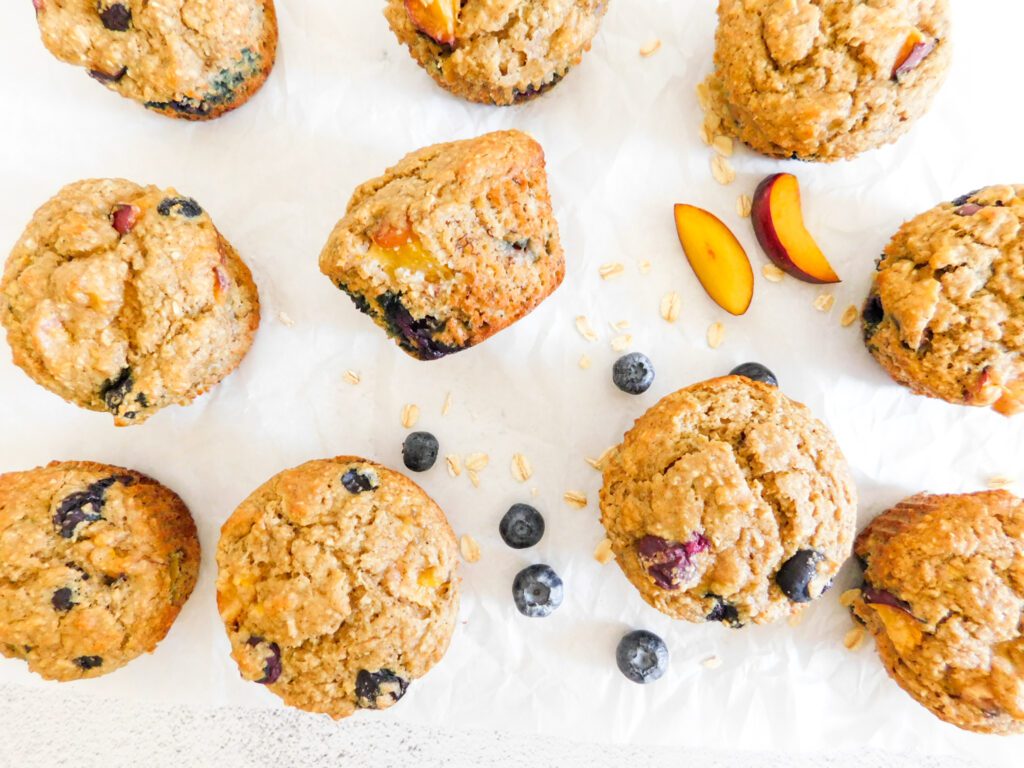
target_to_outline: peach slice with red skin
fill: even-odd
[[[892,79],[898,81],[903,76],[914,70],[936,47],[937,41],[930,38],[926,38],[920,30],[914,29],[909,35],[897,57],[892,73]]]
[[[459,14],[461,9],[461,0],[405,0],[406,11],[415,28],[441,45],[452,46],[455,42],[455,32]]]
[[[747,310],[752,300],[754,287],[753,271],[745,250],[728,227],[711,213],[695,206],[677,203],[674,207],[675,223],[680,243],[695,274],[710,298],[722,308],[734,315],[743,315]]]
[[[799,185],[796,177],[790,174],[775,174],[764,179],[758,187],[753,198],[751,218],[757,240],[767,256],[776,266],[796,278],[805,282],[820,284],[837,283],[841,281],[806,228],[803,220]]]

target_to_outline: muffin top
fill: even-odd
[[[354,456],[309,462],[276,475],[250,495],[223,525],[218,551],[217,603],[231,642],[232,655],[245,679],[262,683],[291,706],[340,718],[360,709],[384,709],[400,699],[411,682],[425,674],[443,656],[452,635],[458,608],[457,546],[444,512],[413,482],[395,471]]]
[[[601,503],[601,517],[621,569],[649,604],[672,617],[695,622],[721,621],[735,628],[749,622],[766,623],[799,612],[804,605],[822,594],[850,553],[855,525],[856,493],[846,462],[829,431],[802,405],[789,399],[776,388],[735,375],[696,384],[666,396],[639,419],[605,464]]]
[[[259,320],[258,296],[248,269],[197,202],[170,189],[144,187],[122,179],[94,179],[69,184],[37,211],[8,258],[0,287],[0,315],[16,364],[47,389],[86,409],[110,412],[119,426],[141,423],[159,409],[171,404],[186,404],[230,374],[249,348]]]
[[[870,352],[896,380],[918,393],[963,405],[989,406],[1008,416],[1024,410],[1024,286],[1024,187],[992,186],[942,204],[904,224],[886,248],[878,264],[874,284],[862,314],[865,342]]]

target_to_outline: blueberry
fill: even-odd
[[[429,432],[417,431],[409,434],[404,441],[402,450],[404,465],[412,471],[421,472],[429,470],[435,464],[439,450],[439,444],[437,438]]]
[[[377,298],[377,302],[381,309],[388,324],[390,334],[395,337],[402,348],[421,360],[431,360],[438,359],[459,350],[459,348],[449,346],[435,340],[433,336],[442,331],[446,323],[431,316],[415,319],[402,302],[399,294],[387,292]]]
[[[84,670],[90,670],[102,666],[104,660],[99,656],[81,656],[73,659],[73,663],[80,668]]]
[[[112,31],[126,31],[130,26],[132,18],[131,10],[119,2],[115,2],[106,8],[98,8],[100,18],[105,28]]]
[[[656,584],[663,589],[672,590],[678,589],[695,575],[696,569],[692,561],[697,555],[710,549],[710,541],[700,533],[695,533],[685,542],[675,542],[653,535],[647,535],[637,540],[635,545],[639,562]]]
[[[97,70],[89,70],[88,72],[89,76],[98,81],[105,84],[118,82],[124,77],[127,72],[127,67],[123,67],[119,70],[112,74]]]
[[[61,501],[53,519],[62,538],[72,538],[80,524],[94,522],[101,519],[107,489],[115,483],[120,482],[130,486],[134,481],[132,477],[112,476],[92,483],[83,490],[71,493]]]
[[[108,411],[116,413],[134,386],[131,367],[124,367],[115,379],[106,379],[101,386],[100,393]]]
[[[864,327],[864,336],[868,339],[875,334],[879,324],[883,321],[885,314],[883,303],[877,293],[872,293],[866,301],[861,314]]]
[[[375,672],[360,670],[357,675],[356,682],[356,689],[357,703],[360,708],[369,709],[385,708],[401,699],[407,690],[409,682],[388,669],[382,669]]]
[[[352,494],[358,494],[373,490],[377,487],[372,479],[369,475],[362,473],[357,469],[351,468],[344,473],[341,480],[344,487]]]
[[[190,218],[196,218],[202,214],[202,209],[194,199],[185,197],[176,197],[172,198],[166,198],[159,203],[157,207],[158,213],[164,216],[169,216],[172,212]]]
[[[262,678],[255,682],[268,685],[277,681],[281,674],[282,670],[281,654],[279,645],[275,642],[267,642],[263,637],[257,636],[253,636],[248,639],[247,644],[252,647],[256,647],[261,645],[265,645],[268,652],[264,664],[263,671],[264,673]]]
[[[638,395],[647,391],[653,383],[655,376],[654,368],[649,358],[641,353],[633,352],[620,357],[614,364],[612,374],[613,383],[621,390],[629,394]]]
[[[650,683],[662,677],[667,668],[669,660],[668,648],[661,638],[647,630],[636,630],[625,635],[619,642],[616,652],[616,661],[619,669],[630,681],[641,684]]]
[[[512,589],[515,604],[520,613],[528,617],[546,617],[559,607],[563,598],[563,582],[550,566],[543,564],[535,564],[524,569],[517,574],[513,582]]]
[[[980,189],[975,189],[959,197],[952,201],[952,204],[957,207],[962,206],[970,202],[971,198],[982,190]]]
[[[785,595],[791,600],[798,603],[806,603],[812,600],[809,589],[811,582],[817,574],[817,565],[825,559],[822,553],[812,550],[800,550],[785,562],[778,571],[775,577],[776,582]]]
[[[499,526],[499,533],[506,544],[510,547],[516,549],[525,549],[535,545],[542,539],[545,529],[544,518],[536,508],[527,504],[517,503],[510,507],[501,520]]]
[[[715,605],[705,618],[706,622],[720,622],[734,628],[742,627],[742,623],[739,618],[738,609],[733,605],[729,603],[719,596],[714,594],[709,594],[705,596],[715,600]]]
[[[75,604],[72,589],[67,587],[63,587],[55,591],[51,598],[51,603],[54,609],[59,612],[64,612],[69,611]]]
[[[778,387],[778,380],[774,373],[764,365],[754,362],[750,362],[739,365],[730,371],[730,375],[742,376],[752,380],[767,384],[771,386]]]

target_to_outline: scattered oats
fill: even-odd
[[[286,326],[291,327],[295,325],[294,320],[283,310],[278,312],[278,317],[280,322]]]
[[[707,345],[713,349],[717,348],[723,343],[725,336],[725,328],[723,324],[719,322],[714,322],[709,327],[707,333]]]
[[[855,305],[851,305],[846,308],[841,317],[840,322],[842,327],[847,327],[853,324],[856,320],[859,314],[859,309]]]
[[[475,563],[480,560],[481,554],[479,545],[473,537],[468,534],[463,534],[460,538],[460,550],[464,560],[469,563]]]
[[[419,416],[419,407],[414,404],[407,404],[403,406],[401,414],[401,423],[404,428],[411,429],[417,423]]]
[[[588,341],[593,342],[597,341],[598,337],[590,322],[586,316],[577,316],[575,321],[576,327],[581,336]]]
[[[722,118],[715,113],[710,112],[705,115],[703,126],[705,126],[712,140],[715,136],[719,135],[722,122]],[[709,139],[709,144],[711,143]]]
[[[717,154],[711,160],[712,177],[718,182],[723,185],[729,185],[736,179],[736,172],[727,159]]]
[[[599,271],[601,278],[607,280],[618,276],[624,273],[625,267],[623,264],[617,262],[613,263],[607,263],[600,266]]]
[[[485,453],[470,453],[465,458],[465,465],[468,470],[476,472],[481,471],[487,467],[489,463],[489,456]]]
[[[348,383],[352,385],[358,385],[361,380],[359,374],[356,372],[351,370],[347,370],[344,375],[344,380]]]
[[[660,49],[662,44],[660,39],[654,38],[643,45],[639,51],[640,55],[645,58],[652,56]]]
[[[611,561],[614,556],[612,549],[611,541],[607,538],[605,538],[596,546],[594,553],[594,557],[600,564],[604,565]]]
[[[451,392],[448,392],[445,398],[442,408],[441,412],[442,416],[447,415],[450,411],[453,401],[453,396]]]
[[[851,629],[844,637],[843,643],[846,648],[851,651],[856,651],[863,645],[865,638],[865,632],[863,628],[857,627],[858,628]]]
[[[854,588],[845,591],[840,595],[839,602],[842,607],[849,608],[861,596],[861,589]]]
[[[478,472],[471,469],[467,469],[467,474],[474,488],[480,488],[480,480]]]
[[[713,138],[711,147],[722,156],[727,158],[732,156],[734,151],[734,145],[733,141],[730,137],[723,135],[719,135]]]
[[[532,487],[530,491],[532,497],[538,497],[539,495],[539,489],[536,487]]]
[[[799,627],[803,620],[803,613],[798,613],[793,615],[788,618],[787,623],[790,627]]]
[[[628,329],[631,323],[627,320],[621,320],[614,323],[610,323],[610,327],[611,327],[613,331],[618,331]]]
[[[650,260],[642,260],[639,265],[639,270],[641,274],[645,274],[649,273],[652,267]]]
[[[736,210],[738,215],[742,218],[747,218],[751,216],[752,208],[752,197],[746,194],[741,194],[737,199]]]
[[[591,368],[591,359],[586,355],[582,355],[579,360],[579,367],[585,370]]]
[[[612,446],[608,448],[596,459],[588,457],[584,459],[589,465],[598,471],[603,471],[606,462],[615,450],[616,446]]]
[[[715,655],[713,655],[704,659],[701,664],[705,669],[713,670],[721,667],[723,662],[721,658]]]
[[[674,323],[678,319],[681,306],[681,301],[679,295],[673,291],[664,295],[661,300],[660,307],[660,313],[662,318],[669,323]]]
[[[613,338],[611,342],[611,347],[613,351],[620,352],[625,351],[631,345],[633,338],[631,334],[623,334]]]
[[[835,303],[835,295],[827,293],[822,293],[814,300],[813,305],[816,310],[823,312],[827,312],[832,309]]]
[[[988,482],[988,488],[992,490],[1009,490],[1015,483],[1015,479],[1005,475],[997,475],[991,477]]]
[[[456,455],[446,455],[446,461],[448,472],[451,477],[458,477],[461,473],[461,463],[459,457]]]
[[[577,491],[566,491],[563,497],[564,501],[569,505],[578,509],[582,509],[586,507],[588,503],[587,497],[584,493]]]
[[[698,102],[702,110],[707,111],[710,106],[710,92],[705,82],[702,82],[697,85],[696,90]]]
[[[714,135],[706,123],[701,125],[700,132],[700,137],[703,143],[709,146],[713,143]]]
[[[511,471],[514,478],[520,482],[525,482],[530,479],[533,473],[532,467],[529,461],[523,454],[515,453],[512,458]]]
[[[785,272],[773,263],[766,263],[762,269],[762,274],[768,281],[777,283],[782,281],[785,276]]]

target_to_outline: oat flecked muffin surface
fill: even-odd
[[[719,0],[714,71],[705,84],[709,109],[721,131],[733,135],[761,153],[778,157],[827,161],[847,158],[897,140],[927,109],[946,76],[951,58],[948,0]]]
[[[607,7],[608,0],[388,0],[385,15],[398,40],[407,46],[412,56],[439,85],[461,97],[486,104],[509,105],[525,101],[553,87],[579,62],[590,47]]]
[[[891,677],[916,700],[945,721],[971,731],[1002,734],[1024,733],[1024,502],[1004,490],[963,495],[916,495],[878,516],[857,538],[855,552],[865,565],[865,583],[851,608],[875,638],[878,652]]]
[[[409,154],[383,176],[361,185],[351,197],[346,214],[336,225],[320,256],[320,269],[409,354],[423,360],[435,359],[479,343],[528,314],[561,283],[566,268],[548,191],[543,150],[536,141],[519,131],[502,131],[471,139],[427,147]]]
[[[957,404],[990,407],[1007,416],[1024,411],[1024,186],[992,186],[942,204],[904,224],[886,248],[878,264],[873,286],[862,313],[864,336],[869,351],[895,380],[917,393]]]
[[[264,83],[274,63],[277,41],[277,25],[273,0],[33,0],[43,43],[57,59],[85,68],[95,80],[155,111],[177,118],[200,120],[214,118],[245,103]]]
[[[41,386],[86,409],[110,412],[118,426],[141,423],[159,409],[171,404],[187,404],[233,371],[248,350],[259,321],[258,294],[247,267],[195,200],[177,193],[120,179],[94,179],[69,184],[37,211],[8,258],[0,286],[0,315],[15,362]]]
[[[276,475],[250,495],[223,525],[218,551],[217,601],[242,677],[263,684],[292,706],[342,719],[358,709],[384,709],[399,701],[410,684],[440,660],[450,643],[458,610],[458,556],[455,538],[443,512],[415,483],[397,472],[354,456],[309,462]]]
[[[787,398],[777,388],[735,375],[696,384],[666,396],[641,417],[605,463],[600,513],[619,566],[647,602],[669,616],[694,622],[719,621],[736,628],[748,623],[768,623],[797,613],[827,589],[852,548],[856,511],[856,492],[845,460],[828,429],[802,405]]]
[[[152,652],[167,633],[194,586],[200,565],[200,551],[195,526],[187,507],[176,494],[149,477],[129,469],[90,462],[54,462],[46,467],[0,475],[0,655],[25,660],[31,670],[48,679],[63,681],[94,677],[112,672],[143,653]]]

